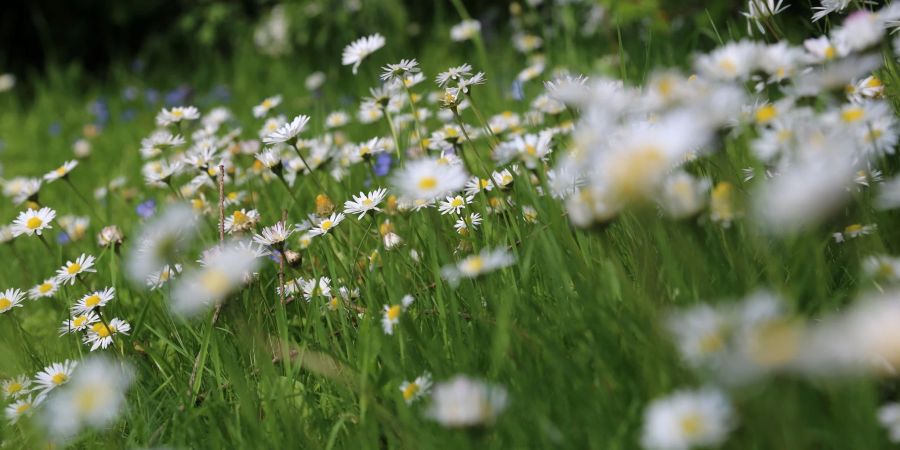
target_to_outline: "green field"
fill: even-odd
[[[0,448],[103,448],[630,449],[637,448],[888,449],[900,423],[888,406],[900,399],[895,368],[900,359],[900,264],[897,168],[898,51],[892,33],[900,10],[856,2],[814,23],[805,4],[774,14],[759,12],[757,23],[712,7],[674,15],[604,2],[603,16],[589,34],[590,3],[549,2],[502,10],[502,20],[457,43],[450,29],[469,14],[460,3],[441,4],[442,16],[412,28],[400,2],[384,2],[385,17],[335,12],[333,23],[309,22],[310,45],[270,57],[274,44],[254,45],[252,26],[235,27],[233,52],[149,49],[142,69],[121,60],[99,75],[72,63],[18,76],[15,85],[0,95],[2,223],[12,224],[30,208],[51,207],[56,218],[0,229],[0,339],[0,381],[34,377],[54,362],[80,361],[75,370],[46,390],[37,383],[4,398],[7,420],[0,421]],[[82,273],[45,298],[16,300],[6,289],[35,290],[82,254],[96,256],[95,271]],[[649,406],[675,392],[720,392],[728,412],[687,402],[686,410],[662,409],[655,423]],[[292,234],[253,263],[230,240],[250,240],[283,219]],[[415,57],[424,79],[410,86],[382,87],[382,67]],[[364,57],[356,74],[341,61],[343,46],[378,32],[387,42]],[[388,192],[363,218],[351,213],[332,224],[353,197],[380,188]],[[239,210],[259,212],[241,231],[226,232],[223,253],[202,255],[220,242],[220,212],[233,222],[248,219]],[[80,300],[98,317],[85,330],[59,334]],[[42,177],[71,159],[79,162],[70,172],[30,193],[18,177]],[[301,115],[310,117],[303,130],[283,143],[265,143],[271,132]],[[159,125],[161,110],[196,105],[200,118]],[[164,263],[184,269],[150,290],[145,279]],[[96,235],[113,224],[125,235],[123,244],[103,246]],[[127,321],[104,350],[82,342],[110,335],[113,317]],[[183,144],[143,144],[157,129],[185,137]],[[466,62],[473,68],[439,88],[434,77]],[[110,286],[115,298],[97,307],[89,296]],[[336,127],[326,119],[334,111],[346,111],[349,123]],[[427,372],[435,386],[403,389]],[[468,195],[456,173],[479,178]],[[183,202],[193,212],[161,224]],[[487,80],[447,92],[481,71]],[[273,95],[281,98],[271,110],[253,114]],[[825,35],[830,50],[803,41]],[[325,78],[320,87],[306,86],[315,71]],[[432,160],[434,173],[415,172]],[[226,168],[221,200],[219,164]],[[415,75],[395,67],[401,80]]]

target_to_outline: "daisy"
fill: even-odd
[[[438,384],[434,387],[432,395],[432,402],[425,415],[446,427],[455,428],[492,424],[496,419],[508,406],[508,395],[506,389],[501,386],[488,383],[462,375],[458,375],[450,380]]]
[[[46,424],[51,435],[58,439],[66,439],[76,435],[82,428],[89,427],[101,429],[112,423],[119,415],[126,405],[125,393],[133,379],[132,369],[120,363],[101,357],[93,357],[81,363],[74,372],[69,383],[48,399],[42,410],[42,422]]]
[[[315,236],[327,234],[327,233],[345,219],[345,215],[342,213],[332,213],[329,217],[319,220],[315,227],[314,227],[308,232],[312,235]]]
[[[216,246],[213,251],[206,252],[202,261],[202,266],[185,273],[178,279],[172,289],[171,302],[171,309],[177,314],[185,316],[195,315],[226,300],[230,294],[252,279],[253,274],[259,264],[259,251],[239,242],[232,242],[220,246]]]
[[[892,443],[900,443],[900,403],[888,403],[879,408],[878,413],[878,421],[888,431],[889,439]]]
[[[29,290],[28,295],[29,299],[34,300],[44,297],[53,297],[58,289],[58,283],[54,278],[50,278],[43,281],[42,283],[35,286]]]
[[[468,196],[473,196],[477,194],[482,191],[488,192],[493,190],[494,185],[492,179],[484,179],[477,177],[471,177],[466,183],[464,189],[464,193]]]
[[[261,245],[272,247],[281,247],[286,239],[295,231],[295,227],[281,221],[272,226],[263,228],[261,232],[254,235],[253,240]]]
[[[20,213],[13,223],[12,228],[14,236],[25,234],[30,236],[36,234],[41,237],[43,230],[52,228],[50,222],[56,217],[56,212],[48,207],[44,207],[39,210],[29,209]]]
[[[449,68],[447,71],[439,73],[435,80],[436,84],[441,87],[445,87],[450,81],[455,81],[457,82],[464,78],[472,75],[472,66],[467,63],[459,66]]]
[[[326,128],[331,129],[338,128],[343,126],[349,123],[350,117],[346,112],[342,111],[336,111],[330,113],[326,118],[325,122]]]
[[[480,226],[482,222],[482,216],[478,213],[471,213],[468,218],[460,218],[455,221],[454,227],[459,234],[463,235],[467,235],[470,231],[474,231]]]
[[[694,447],[714,447],[722,444],[733,427],[735,419],[733,409],[728,399],[718,390],[705,389],[694,391],[679,391],[667,397],[653,401],[645,411],[642,446],[650,450],[682,450]]]
[[[74,316],[69,319],[64,321],[59,329],[60,336],[78,331],[83,331],[100,321],[99,316],[92,311],[85,314]]]
[[[241,210],[236,210],[230,215],[225,218],[224,228],[229,234],[237,232],[246,231],[254,228],[260,219],[260,215],[257,210],[253,209],[252,210],[240,209]]]
[[[80,299],[72,308],[72,312],[77,315],[82,314],[86,314],[104,306],[115,297],[115,287],[111,287],[103,290],[87,294]]]
[[[465,20],[451,27],[450,34],[451,39],[456,42],[460,42],[473,39],[481,32],[481,25],[479,21],[470,19],[471,20]]]
[[[464,187],[469,177],[459,165],[444,164],[433,158],[424,158],[414,161],[410,161],[400,170],[396,173],[393,179],[394,186],[404,198],[412,201],[419,200],[430,202],[450,192],[458,191]]]
[[[847,239],[860,237],[861,236],[869,235],[873,233],[877,230],[877,224],[871,224],[865,225],[856,223],[849,225],[841,232],[833,233],[833,237],[837,243],[843,242]]]
[[[410,74],[414,74],[420,72],[421,70],[418,65],[418,62],[414,59],[410,60],[404,59],[399,63],[395,64],[389,64],[382,68],[383,71],[380,77],[383,81],[401,80]]]
[[[7,289],[6,291],[0,292],[0,314],[5,313],[15,307],[23,307],[21,303],[24,298],[24,293],[18,289]]]
[[[443,201],[439,202],[439,210],[442,215],[446,215],[452,213],[458,215],[467,205],[471,203],[474,197],[468,196],[464,197],[460,195],[449,196]]]
[[[396,305],[384,305],[382,324],[384,333],[388,335],[392,335],[394,326],[398,324],[401,313],[405,311],[414,301],[414,297],[408,294],[401,299],[401,303]]]
[[[791,5],[783,5],[783,0],[749,0],[748,5],[748,11],[740,13],[748,19],[748,33],[752,33],[751,22],[755,23],[756,27],[761,34],[765,34],[765,30],[763,27],[763,21],[775,16],[787,9]]]
[[[358,220],[362,219],[368,211],[381,211],[381,209],[377,206],[384,200],[387,190],[382,188],[370,192],[367,194],[360,192],[358,196],[352,196],[353,200],[349,200],[345,202],[344,206],[346,214],[358,214]]]
[[[111,225],[103,228],[101,230],[97,235],[97,241],[99,246],[103,248],[110,247],[117,247],[121,245],[124,239],[124,235],[117,225]]]
[[[377,33],[369,36],[360,38],[345,47],[342,54],[342,65],[352,65],[352,73],[356,76],[359,65],[365,58],[385,45],[385,39],[381,34]]]
[[[97,322],[91,325],[84,339],[84,343],[91,346],[91,352],[100,349],[106,349],[113,341],[113,336],[119,334],[127,335],[131,328],[129,323],[119,318],[114,318],[106,324],[102,322]]]
[[[31,396],[29,396],[15,401],[7,406],[5,410],[5,414],[10,424],[15,424],[22,417],[31,415],[32,412],[37,402],[33,400]]]
[[[35,375],[35,383],[37,386],[34,390],[40,390],[39,397],[43,397],[55,388],[66,384],[70,379],[74,370],[77,365],[77,361],[67,360],[61,363],[54,363]]]
[[[57,270],[56,280],[61,286],[67,283],[70,285],[74,285],[77,277],[84,273],[93,272],[97,272],[93,267],[95,260],[94,256],[85,254],[81,254],[75,261],[68,261],[64,266]]]
[[[189,121],[198,119],[200,116],[198,109],[193,106],[188,106],[186,107],[175,107],[168,109],[163,108],[160,113],[156,117],[156,123],[160,126],[167,126],[173,124],[179,123],[182,121]]]
[[[408,381],[404,381],[399,388],[403,398],[407,405],[411,404],[415,401],[426,396],[430,393],[432,385],[432,379],[429,372],[425,372],[420,376],[416,377],[412,382]]]
[[[58,168],[44,175],[43,178],[45,180],[49,183],[65,177],[78,165],[78,161],[74,160],[71,160],[64,163]]]
[[[160,288],[173,279],[182,271],[182,266],[179,264],[168,265],[167,263],[161,270],[151,273],[146,279],[146,284],[152,291]]]
[[[30,392],[29,388],[32,382],[26,375],[21,375],[14,378],[4,380],[1,385],[4,397],[8,399],[12,399],[20,397]]]
[[[842,11],[850,5],[851,0],[821,0],[820,6],[811,8],[814,12],[812,19],[813,22],[818,21],[832,13]]]
[[[292,121],[281,126],[277,130],[263,138],[263,143],[268,144],[284,143],[294,139],[304,130],[310,119],[310,117],[305,115],[297,115]]]
[[[314,278],[310,280],[300,280],[300,289],[302,292],[305,299],[309,301],[314,297],[322,297],[327,298],[331,297],[331,279],[327,277],[321,277],[317,279]]]
[[[277,174],[281,169],[282,165],[282,161],[280,155],[278,151],[274,149],[269,149],[265,151],[256,155],[255,156],[256,160],[260,162],[263,166],[271,170]]]
[[[444,266],[441,270],[443,277],[449,281],[452,285],[456,285],[461,278],[474,278],[482,274],[486,273],[512,265],[515,261],[515,257],[507,250],[503,248],[493,249],[483,249],[479,254],[471,255],[460,261],[457,264]]]
[[[256,118],[260,118],[266,116],[270,110],[276,107],[281,103],[282,99],[281,95],[277,95],[275,96],[266,98],[258,105],[253,107],[253,116]]]

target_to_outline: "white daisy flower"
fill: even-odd
[[[48,184],[61,178],[65,177],[78,165],[78,161],[74,160],[71,160],[64,163],[58,168],[44,175],[43,179],[48,182]]]
[[[83,315],[95,310],[104,306],[115,297],[115,287],[110,287],[100,291],[96,291],[85,295],[71,307],[73,315]]]
[[[310,117],[305,115],[297,115],[292,121],[281,126],[274,132],[263,138],[263,142],[270,145],[272,144],[289,142],[295,138],[304,130],[310,119]]]
[[[84,338],[84,343],[91,346],[91,352],[100,349],[106,349],[109,345],[113,343],[113,336],[120,334],[127,335],[131,328],[130,324],[124,320],[119,318],[113,318],[106,324],[101,321],[92,324],[88,330],[87,334]]]
[[[399,387],[402,396],[407,405],[411,404],[417,400],[429,395],[432,387],[432,379],[429,372],[425,372],[420,376],[416,377],[412,382],[408,381],[404,381]]]
[[[56,217],[56,212],[48,207],[44,207],[39,210],[29,209],[20,213],[14,221],[12,225],[12,231],[15,237],[25,234],[30,236],[36,234],[40,236],[43,230],[53,228],[50,223]]]
[[[449,196],[443,201],[439,202],[439,210],[442,215],[453,214],[457,215],[469,204],[473,201],[474,197],[470,196],[465,196],[457,195],[455,196]]]
[[[186,107],[175,107],[168,109],[163,108],[160,113],[156,117],[156,123],[160,126],[167,126],[173,124],[179,123],[182,121],[190,121],[198,119],[200,116],[198,109],[193,106],[188,106]]]
[[[718,390],[704,389],[695,391],[680,391],[668,396],[654,401],[647,407],[644,417],[644,428],[641,442],[643,447],[649,450],[683,450],[695,447],[714,447],[723,443],[734,425],[735,419],[733,409],[727,397]]]
[[[387,190],[382,188],[368,193],[368,194],[360,192],[358,196],[354,195],[351,200],[346,201],[344,205],[345,210],[343,211],[347,214],[358,214],[358,219],[362,219],[368,211],[381,211],[381,209],[377,206],[384,200]]]
[[[253,236],[253,241],[265,246],[276,247],[282,246],[285,240],[292,235],[295,230],[294,225],[288,225],[284,222],[281,221],[272,226],[263,228],[261,232]]]
[[[479,254],[471,255],[458,262],[457,264],[444,266],[441,270],[442,276],[455,286],[461,278],[474,278],[480,275],[512,265],[515,261],[515,257],[507,250],[503,248],[492,249],[483,249]]]
[[[342,56],[342,65],[352,65],[352,74],[357,74],[358,67],[365,58],[385,45],[385,39],[381,34],[377,33],[369,36],[360,38],[350,44],[344,48]]]
[[[879,408],[877,416],[879,422],[888,432],[889,438],[892,443],[900,443],[900,403],[888,403]]]
[[[176,275],[182,273],[182,268],[181,264],[173,264],[171,265],[167,264],[161,269],[148,275],[146,282],[147,287],[151,290],[155,290],[160,288],[170,281],[175,279]]]
[[[493,424],[496,419],[508,406],[508,395],[506,389],[501,386],[470,378],[464,375],[459,375],[449,380],[438,384],[434,387],[432,395],[432,402],[425,415],[446,427],[454,428]]]
[[[332,229],[337,226],[340,222],[344,220],[345,216],[343,213],[332,213],[329,217],[320,219],[316,224],[309,232],[313,236],[325,235]]]
[[[63,322],[59,329],[60,336],[70,333],[86,330],[94,324],[100,321],[99,316],[92,311],[85,314],[75,316]]]
[[[61,363],[54,363],[37,373],[34,381],[37,386],[35,390],[40,390],[39,397],[44,397],[52,390],[67,383],[70,379],[74,370],[77,366],[77,361],[67,360]]]
[[[140,284],[145,283],[148,277],[179,260],[184,259],[182,255],[193,241],[193,237],[197,230],[198,218],[189,204],[179,203],[170,206],[159,215],[143,226],[141,231],[126,260],[127,272],[133,283]]]
[[[21,290],[12,288],[5,291],[0,292],[0,314],[5,313],[13,308],[25,306],[21,303],[24,298],[24,294]]]
[[[44,297],[53,297],[57,291],[59,286],[55,278],[50,278],[35,286],[28,291],[28,295],[29,299],[34,300]]]
[[[15,424],[21,417],[30,416],[37,405],[37,402],[29,395],[28,397],[22,398],[15,401],[8,405],[5,409],[5,415],[10,424]]]
[[[56,281],[61,285],[67,284],[74,285],[76,279],[80,274],[92,272],[96,273],[96,269],[93,268],[95,260],[94,256],[85,254],[81,254],[75,261],[68,261],[64,266],[57,270]]]
[[[459,66],[449,68],[447,71],[439,73],[435,80],[436,84],[441,87],[445,87],[451,81],[457,82],[464,78],[472,75],[472,66],[467,63]]]
[[[349,123],[350,117],[346,112],[342,111],[334,111],[329,114],[326,118],[325,122],[326,128],[331,129],[338,128],[343,126]]]
[[[217,251],[207,252],[203,260],[203,266],[184,273],[173,286],[171,298],[172,302],[171,308],[177,314],[188,316],[195,315],[222,302],[234,291],[244,284],[259,265],[258,252],[249,251],[247,247],[231,241],[223,247],[217,247]]]
[[[241,210],[236,210],[230,215],[225,218],[224,227],[225,231],[230,234],[237,232],[246,231],[254,228],[260,219],[260,215],[257,210],[253,209],[252,210],[240,209]]]
[[[20,375],[16,377],[4,380],[0,386],[2,389],[3,396],[7,399],[14,399],[22,396],[30,392],[30,387],[32,382],[26,375]]]
[[[457,165],[443,164],[438,160],[431,157],[407,162],[405,166],[394,175],[393,184],[402,197],[411,201],[419,200],[430,202],[448,193],[460,190],[464,187],[468,177],[464,169]]]
[[[282,101],[281,95],[276,95],[265,99],[258,105],[253,107],[253,116],[256,118],[260,118],[266,116],[270,110],[278,106]]]
[[[124,239],[124,235],[117,225],[111,225],[102,228],[100,232],[97,235],[97,241],[99,246],[103,248],[110,247],[116,247],[121,245]]]
[[[42,410],[42,421],[52,436],[62,440],[73,437],[86,427],[100,429],[108,426],[117,418],[126,405],[125,393],[133,379],[132,369],[122,363],[101,357],[93,357],[79,364],[73,374],[69,383],[48,399]]]
[[[331,297],[331,280],[327,277],[321,277],[317,279],[305,280],[300,280],[300,289],[302,292],[305,299],[309,301],[314,297],[322,297],[327,298]]]
[[[479,21],[470,19],[471,20],[465,20],[451,27],[450,34],[451,39],[456,42],[460,42],[473,39],[481,32],[481,25]]]
[[[400,63],[394,64],[389,64],[383,67],[380,77],[383,81],[401,80],[411,74],[419,73],[421,70],[418,65],[418,62],[414,59],[409,60],[403,59]]]
[[[458,234],[465,235],[472,231],[476,230],[481,224],[483,219],[480,214],[476,212],[477,213],[471,213],[468,218],[460,218],[455,221],[454,227]]]
[[[382,324],[384,333],[388,335],[392,335],[394,326],[398,324],[401,315],[415,300],[413,296],[406,294],[401,300],[401,304],[391,305],[384,305]]]

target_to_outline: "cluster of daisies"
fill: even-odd
[[[641,87],[610,79],[591,79],[559,69],[548,75],[540,37],[516,21],[513,44],[528,62],[515,78],[518,88],[543,76],[548,79],[526,113],[485,114],[478,105],[487,76],[467,64],[451,67],[430,80],[414,58],[383,66],[377,83],[354,111],[329,111],[316,135],[306,114],[287,113],[283,95],[270,95],[252,108],[252,122],[242,124],[230,109],[220,106],[204,111],[190,105],[162,109],[139,147],[144,185],[166,205],[159,213],[150,205],[123,261],[132,284],[165,297],[173,313],[190,318],[217,309],[251,283],[262,283],[264,264],[274,265],[279,275],[272,292],[284,305],[298,299],[321,306],[322,313],[352,311],[358,321],[377,321],[385,334],[402,340],[403,323],[430,294],[423,288],[370,310],[360,300],[359,279],[380,268],[383,253],[402,252],[417,264],[430,251],[412,221],[454,224],[434,231],[454,244],[454,260],[441,261],[440,277],[452,287],[486,276],[508,277],[517,260],[514,241],[483,245],[486,224],[503,226],[513,220],[536,226],[541,219],[535,199],[561,202],[572,224],[585,227],[614,220],[626,212],[649,210],[668,220],[696,220],[724,227],[745,219],[777,236],[799,232],[826,219],[861,191],[873,190],[877,208],[900,207],[900,179],[884,180],[882,170],[898,144],[898,123],[876,72],[883,66],[885,47],[900,56],[900,40],[886,42],[886,35],[900,23],[900,5],[855,12],[825,34],[800,45],[742,40],[696,56],[691,75],[670,69],[653,73]],[[647,405],[641,444],[650,450],[718,446],[738,424],[738,411],[728,398],[728,389],[778,374],[812,376],[892,373],[900,362],[896,323],[900,323],[900,292],[884,288],[832,316],[809,320],[791,312],[780,295],[763,290],[723,306],[703,304],[670,313],[666,324],[686,364],[710,379],[705,387],[680,390]],[[12,423],[41,408],[54,435],[65,437],[115,420],[133,373],[119,362],[95,358],[51,365],[31,379],[22,375],[3,382],[7,416]],[[0,293],[0,315],[22,306],[24,298],[61,297],[71,301],[60,335],[77,335],[92,351],[125,350],[130,323],[103,313],[117,295],[115,288],[94,289],[87,283],[96,259],[84,253],[26,292],[12,288]],[[509,403],[504,386],[462,374],[440,383],[426,373],[398,384],[400,400],[431,399],[424,415],[450,428],[493,424]],[[11,224],[0,228],[0,243],[33,238],[51,248],[44,235],[57,226],[71,241],[87,236],[90,217],[62,216],[40,202],[41,187],[61,180],[99,217],[69,178],[79,161],[73,159],[39,178],[19,177],[3,181],[3,194],[25,208]],[[749,141],[748,167],[717,180],[704,169],[715,152],[736,140]],[[386,37],[376,34],[355,40],[343,50],[341,62],[357,75],[367,59],[386,44]],[[878,288],[900,282],[900,257],[872,254],[862,267]],[[750,0],[746,15],[753,33],[773,30],[772,19],[787,7],[779,1]],[[877,233],[877,225],[853,223],[831,235],[836,243]],[[468,20],[451,28],[452,41],[480,41],[480,23]],[[883,407],[878,419],[900,440],[900,405],[891,403]],[[353,141],[343,129],[353,122],[378,125],[385,134]],[[119,250],[125,235],[112,224],[97,233],[97,246]],[[97,200],[117,191],[127,198],[126,178],[117,178],[93,191]],[[847,9],[849,2],[823,2],[814,20]],[[278,41],[283,33],[276,28],[256,37],[258,41]],[[264,184],[285,194],[276,201],[260,194]],[[306,81],[313,91],[325,81],[321,74]],[[90,153],[83,144],[75,156]]]

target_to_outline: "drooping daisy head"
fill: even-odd
[[[376,33],[372,35],[360,38],[350,44],[343,50],[342,59],[342,65],[352,65],[352,73],[355,75],[361,62],[368,56],[384,46],[386,41],[383,35]]]
[[[65,162],[59,167],[48,173],[43,176],[44,180],[45,180],[49,183],[65,177],[78,165],[78,161],[74,160],[70,160]]]

